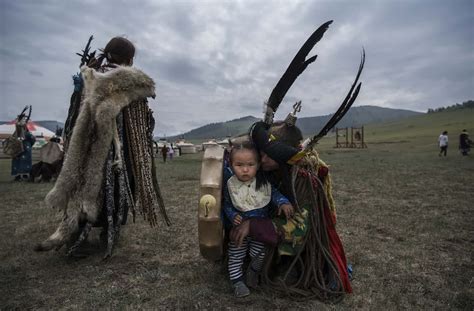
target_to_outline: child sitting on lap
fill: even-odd
[[[233,147],[230,153],[230,164],[234,174],[227,182],[227,187],[224,192],[224,213],[233,226],[238,226],[244,220],[250,218],[269,218],[269,210],[272,204],[278,207],[278,214],[284,213],[287,218],[291,216],[293,208],[288,199],[279,192],[264,178],[262,173],[258,171],[260,158],[257,149],[250,143],[244,143]],[[228,267],[230,279],[233,285],[236,297],[244,297],[250,294],[249,287],[256,287],[258,281],[257,276],[262,267],[265,254],[265,244],[248,237],[243,240],[242,246],[230,241],[228,251]],[[246,284],[244,283],[243,278],[242,266],[248,250],[251,258],[250,265],[246,277]]]

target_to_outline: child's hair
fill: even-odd
[[[232,145],[229,156],[229,160],[232,167],[233,158],[234,154],[239,151],[244,150],[248,150],[254,153],[258,166],[259,166],[256,175],[256,190],[259,190],[260,188],[268,183],[267,179],[264,173],[260,168],[260,166],[261,158],[257,148],[256,147],[252,142],[248,141],[244,141],[244,142],[237,144]]]
[[[249,141],[245,141],[237,144],[233,144],[231,149],[230,152],[229,158],[231,163],[232,163],[233,157],[236,151],[245,150],[243,149],[247,150],[252,151],[255,155],[257,162],[260,163],[260,156],[255,145],[251,142]]]

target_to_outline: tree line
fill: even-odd
[[[473,100],[470,100],[466,101],[461,104],[457,103],[453,105],[445,107],[440,107],[435,109],[429,108],[427,112],[428,113],[433,113],[447,111],[452,111],[462,109],[470,108],[470,109],[474,108],[474,102]]]

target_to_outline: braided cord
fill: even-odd
[[[157,225],[157,210],[162,214],[167,224],[169,225],[169,221],[157,183],[156,176],[153,172],[154,168],[153,161],[152,146],[149,138],[149,134],[151,130],[149,125],[151,112],[147,104],[146,99],[132,104],[124,109],[124,118],[129,145],[129,149],[133,173],[135,180],[134,195],[137,207],[144,218],[153,227]]]
[[[295,167],[292,171],[292,190],[294,194],[298,191],[307,201],[303,203],[300,199],[300,204],[308,202],[311,207],[309,211],[309,226],[308,231],[300,247],[281,277],[271,278],[273,262],[276,254],[275,247],[268,250],[262,274],[264,283],[268,289],[290,296],[294,299],[299,300],[317,299],[325,301],[331,301],[335,302],[343,298],[344,291],[340,275],[329,248],[329,238],[327,232],[328,225],[324,216],[324,210],[330,208],[323,184],[319,179],[315,171],[316,166],[308,165],[304,169],[308,174],[298,174],[300,167]],[[298,271],[298,279],[290,284],[288,277],[293,270]],[[296,201],[296,208],[301,209]],[[298,184],[295,183],[298,176]]]

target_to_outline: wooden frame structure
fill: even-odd
[[[349,127],[343,128],[336,128],[336,144],[335,148],[368,148],[364,140],[364,126],[360,127],[350,127],[350,142],[349,139]],[[345,139],[341,140],[340,137],[345,137]]]

